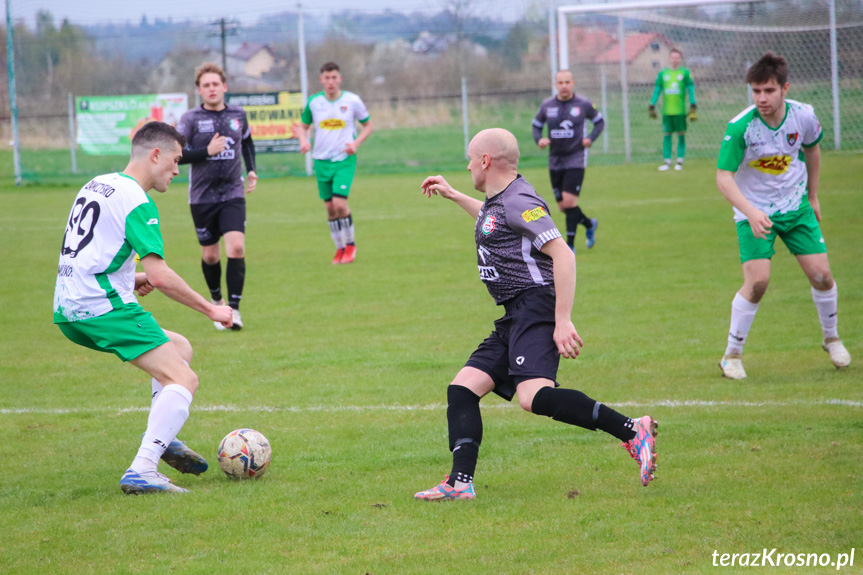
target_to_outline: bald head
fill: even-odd
[[[478,133],[473,139],[470,146],[475,148],[476,152],[479,156],[486,154],[490,157],[493,162],[500,163],[502,168],[517,169],[519,157],[519,150],[517,141],[514,135],[505,129],[498,128],[484,130]]]
[[[475,189],[485,193],[490,197],[506,188],[517,176],[519,153],[518,144],[514,135],[506,130],[497,128],[480,131],[473,139],[468,148],[468,169],[471,173]]]

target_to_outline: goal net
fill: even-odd
[[[858,0],[770,0],[753,2],[668,0],[652,2],[563,6],[558,9],[558,69],[571,69],[576,80],[576,91],[586,96],[605,112],[608,132],[595,145],[593,157],[601,162],[661,160],[662,154],[662,120],[648,118],[648,107],[659,71],[669,66],[669,49],[678,48],[683,54],[682,66],[688,68],[694,81],[698,121],[687,128],[686,157],[716,157],[728,121],[752,103],[744,78],[747,68],[769,50],[784,55],[789,63],[789,98],[812,104],[824,128],[823,149],[863,150],[863,4]],[[656,110],[661,115],[661,98]]]

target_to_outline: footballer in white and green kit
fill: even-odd
[[[164,261],[159,212],[147,193],[150,188],[164,193],[177,173],[185,139],[175,128],[161,122],[150,122],[139,129],[132,139],[132,154],[124,172],[96,176],[78,191],[66,221],[57,271],[53,307],[54,322],[69,340],[86,348],[112,353],[151,375],[152,395],[150,415],[136,456],[119,483],[126,494],[162,492],[186,492],[157,470],[160,459],[184,473],[200,474],[208,468],[206,460],[175,438],[189,415],[189,408],[198,385],[198,378],[190,368],[192,349],[187,339],[176,333],[162,330],[153,317],[138,304],[135,294],[146,295],[154,289],[228,327],[232,321],[231,308],[212,304],[195,292]],[[140,256],[143,272],[136,272],[136,256]],[[85,387],[80,395],[86,402],[87,392]]]
[[[310,97],[301,116],[302,125],[296,130],[303,153],[312,152],[319,194],[326,206],[331,236],[337,250],[332,264],[352,263],[355,259],[356,251],[353,219],[348,204],[348,199],[356,167],[356,150],[373,130],[369,113],[360,97],[354,93],[340,89],[342,77],[336,63],[329,62],[322,66],[320,80],[325,90]],[[357,122],[363,127],[358,135],[356,128]],[[309,140],[313,130],[314,147]]]
[[[730,121],[723,139],[717,164],[717,186],[733,206],[744,278],[744,283],[732,302],[731,322],[726,350],[720,364],[723,374],[733,380],[747,377],[742,364],[742,352],[758,307],[770,281],[770,268],[776,237],[780,238],[799,263],[811,284],[811,291],[821,324],[823,336],[822,346],[837,368],[850,364],[850,356],[838,336],[837,321],[838,294],[828,261],[825,242],[820,227],[821,211],[817,193],[819,185],[821,125],[811,105],[784,98],[788,90],[787,65],[784,57],[768,52],[747,71],[746,81],[750,84],[754,104]]]

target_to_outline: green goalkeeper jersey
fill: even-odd
[[[656,80],[654,92],[650,102],[652,106],[656,104],[661,93],[663,99],[662,114],[667,116],[684,115],[686,111],[684,90],[688,95],[690,104],[696,105],[694,87],[690,72],[687,68],[680,67],[676,69],[666,68],[659,73]]]

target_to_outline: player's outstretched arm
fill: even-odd
[[[768,216],[753,206],[743,195],[734,179],[734,173],[726,170],[718,169],[716,178],[717,186],[727,200],[747,217],[754,237],[764,239],[768,233],[773,224]]]
[[[465,210],[472,217],[476,219],[482,206],[482,202],[455,190],[441,175],[427,177],[421,184],[422,193],[429,197],[436,195],[452,200]]]
[[[558,237],[544,244],[541,251],[552,258],[554,271],[554,282],[556,303],[555,310],[555,327],[553,335],[553,339],[558,348],[558,352],[565,358],[575,358],[579,355],[583,342],[576,330],[571,320],[571,314],[574,297],[576,279],[574,254],[564,240]]]
[[[168,297],[194,310],[202,313],[215,322],[219,322],[226,327],[232,327],[232,317],[231,308],[227,306],[217,306],[212,304],[194,290],[175,272],[170,268],[162,258],[154,254],[149,254],[140,259],[148,282]]]

